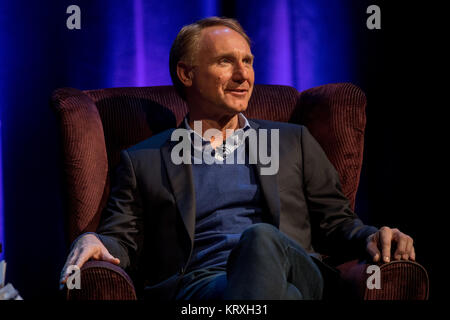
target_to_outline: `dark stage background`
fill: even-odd
[[[24,299],[58,298],[58,279],[68,248],[65,242],[60,157],[56,120],[49,106],[49,99],[53,90],[60,87],[73,87],[81,89],[128,86],[147,86],[171,84],[168,69],[168,55],[172,41],[182,26],[203,17],[214,15],[237,18],[252,39],[257,83],[291,85],[301,90],[331,82],[352,82],[363,89],[368,99],[367,113],[368,117],[364,164],[357,199],[356,211],[365,222],[380,227],[384,225],[396,227],[412,236],[416,241],[417,260],[428,269],[431,279],[431,299],[437,299],[433,250],[435,218],[441,212],[434,207],[434,186],[429,179],[430,159],[436,156],[431,140],[425,138],[423,126],[429,121],[422,109],[434,105],[430,99],[429,60],[423,58],[430,50],[433,41],[423,18],[438,8],[387,3],[382,1],[334,0],[191,1],[171,0],[24,1],[18,0],[0,2],[0,105],[3,196],[0,206],[3,210],[3,223],[0,217],[0,237],[4,241],[2,254],[8,263],[7,278],[19,291]],[[375,3],[381,7],[381,30],[368,30],[366,26],[366,7]],[[81,8],[81,30],[68,30],[66,26],[66,8],[74,3]]]

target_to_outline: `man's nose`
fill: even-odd
[[[233,72],[233,79],[234,81],[242,83],[243,82],[249,80],[250,75],[250,71],[248,67],[243,63],[241,62],[237,62],[239,63],[235,64]]]

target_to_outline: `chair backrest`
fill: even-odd
[[[109,175],[118,163],[120,151],[168,128],[176,127],[182,120],[188,111],[187,105],[176,93],[172,86],[113,88],[81,91],[73,88],[62,88],[55,91],[52,96],[52,106],[56,113],[60,124],[65,175],[68,231],[69,242],[73,241],[80,233],[96,230],[109,193]],[[312,134],[316,138],[339,173],[344,193],[350,200],[353,208],[361,170],[364,138],[366,97],[358,87],[348,83],[338,83],[319,86],[299,93],[295,88],[287,86],[265,85],[256,85],[245,116],[251,118],[288,122],[306,125]]]

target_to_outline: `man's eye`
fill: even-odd
[[[227,64],[232,62],[228,59],[222,59],[218,62],[221,64]]]

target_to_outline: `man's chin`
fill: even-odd
[[[229,103],[226,103],[225,106],[227,110],[233,111],[236,113],[240,113],[246,111],[246,110],[248,106],[248,100],[241,100],[239,101],[233,101]]]
[[[227,113],[232,114],[230,115],[235,115],[246,111],[247,107],[247,105],[242,105],[244,106],[231,106],[233,107],[227,106]]]

